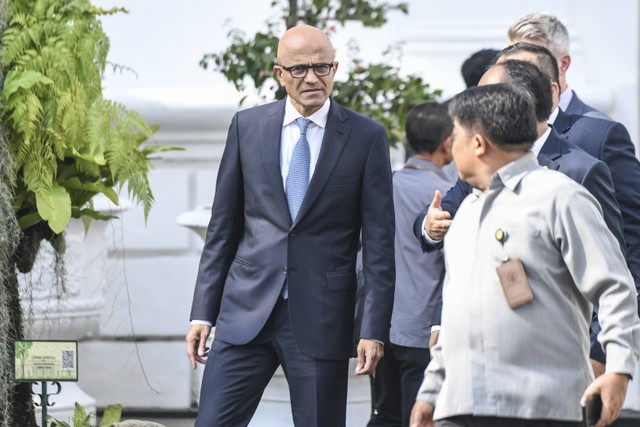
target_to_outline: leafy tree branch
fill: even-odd
[[[407,3],[391,3],[373,0],[272,0],[271,7],[279,11],[278,18],[267,20],[265,30],[250,36],[234,27],[228,33],[229,46],[221,52],[204,54],[199,64],[204,68],[221,72],[239,92],[254,91],[265,101],[284,98],[286,93],[274,77],[272,68],[276,61],[278,39],[285,30],[301,23],[310,24],[331,33],[343,29],[348,22],[358,21],[366,27],[378,28],[387,23],[387,14],[395,11],[408,14]],[[393,46],[384,51],[384,63],[368,63],[361,59],[357,43],[351,40],[349,51],[348,74],[346,80],[336,80],[332,96],[339,103],[375,119],[386,126],[390,143],[404,140],[404,122],[409,109],[419,103],[435,101],[441,92],[433,89],[418,75],[401,76],[399,63],[401,58],[401,46]],[[241,100],[242,105],[246,100],[246,94]]]

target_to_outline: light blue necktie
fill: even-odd
[[[300,136],[294,148],[289,165],[289,170],[286,182],[286,193],[289,210],[292,221],[294,221],[307,191],[309,181],[310,159],[310,150],[306,135],[306,131],[309,124],[310,120],[306,118],[297,118],[296,122],[300,129]]]
[[[297,118],[296,122],[300,129],[300,136],[294,148],[289,165],[289,169],[286,181],[286,194],[289,211],[292,221],[294,221],[307,191],[309,181],[310,159],[310,148],[306,136],[306,131],[309,124],[310,120],[306,118]],[[285,300],[288,299],[288,286],[286,280],[284,286],[280,294]]]

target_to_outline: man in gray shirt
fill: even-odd
[[[559,172],[541,168],[530,149],[536,137],[535,116],[529,95],[507,84],[495,84],[470,89],[455,97],[450,107],[454,122],[453,154],[462,179],[474,187],[474,192],[465,198],[444,241],[446,275],[443,293],[442,330],[412,412],[412,427],[434,426],[434,418],[439,427],[465,426],[492,427],[558,427],[581,426],[581,403],[597,395],[601,396],[603,404],[598,427],[610,424],[618,417],[630,377],[635,370],[640,344],[640,330],[634,284],[618,243],[605,225],[599,204],[585,188]],[[589,326],[593,304],[598,304],[602,330],[597,338],[607,352],[606,373],[595,379],[589,361]]]
[[[409,146],[413,153],[403,168],[393,174],[393,193],[396,225],[395,248],[396,281],[389,343],[385,347],[385,357],[381,360],[372,376],[371,385],[373,413],[367,427],[408,427],[411,410],[429,359],[429,342],[432,324],[439,324],[439,301],[444,273],[444,262],[441,249],[424,255],[413,234],[411,226],[416,214],[437,190],[445,192],[452,184],[442,167],[452,162],[451,145],[453,124],[446,107],[437,103],[425,103],[414,107],[407,115],[405,130]]]

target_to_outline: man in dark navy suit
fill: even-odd
[[[640,188],[637,184],[640,179],[640,164],[636,156],[635,147],[626,129],[622,124],[612,121],[607,115],[584,103],[569,86],[566,75],[572,61],[569,50],[570,38],[567,29],[557,17],[545,12],[527,15],[511,25],[507,33],[510,43],[527,42],[545,47],[550,51],[558,66],[560,91],[559,108],[566,116],[560,113],[555,121],[554,126],[561,135],[595,157],[605,162],[609,166],[623,219],[626,244],[627,260],[638,289],[640,289]]]
[[[193,367],[206,361],[196,427],[247,426],[257,408],[262,392],[280,364],[289,384],[294,424],[301,427],[339,427],[345,425],[348,364],[352,352],[356,291],[356,255],[360,235],[362,239],[365,295],[358,347],[356,374],[372,374],[384,351],[383,344],[388,338],[394,291],[394,218],[391,169],[385,127],[336,103],[330,96],[337,64],[329,37],[317,28],[302,24],[287,31],[280,40],[274,73],[287,92],[286,99],[238,112],[232,120],[218,174],[214,203],[199,267],[191,313],[191,327],[186,337],[188,356]],[[209,353],[204,345],[214,325],[215,338]]]
[[[568,115],[557,107],[548,120],[562,137],[573,143],[592,156],[605,162],[609,168],[614,185],[616,199],[619,205],[623,220],[623,232],[626,246],[622,249],[637,287],[640,291],[640,188],[637,184],[640,180],[640,163],[636,156],[635,148],[625,127],[620,123],[577,114]],[[520,42],[503,49],[497,59],[498,62],[505,59],[519,59],[529,61],[535,64],[551,79],[553,87],[560,86],[559,70],[553,54],[543,46]]]
[[[610,120],[608,116],[583,102],[568,84],[566,74],[571,64],[570,48],[570,39],[567,29],[557,17],[545,12],[529,14],[511,25],[508,30],[508,38],[511,45],[522,41],[541,45],[549,49],[557,61],[560,74],[560,96],[559,107],[567,114],[576,114]]]
[[[558,86],[553,84],[545,73],[529,62],[517,60],[506,60],[487,70],[480,83],[487,84],[505,82],[521,86],[530,92],[534,98],[539,129],[539,140],[534,143],[533,149],[537,154],[540,165],[561,171],[586,187],[600,201],[607,224],[624,249],[625,241],[622,230],[622,221],[619,206],[615,198],[611,175],[605,163],[596,159],[562,137],[548,124],[549,117],[557,106]],[[421,241],[424,251],[439,246],[436,242],[441,241],[460,203],[471,191],[470,185],[459,179],[455,186],[449,190],[444,198],[436,197],[434,201],[442,211],[437,214],[447,218],[437,218],[434,223],[428,216],[428,206],[423,210],[414,223],[414,232]],[[425,238],[431,236],[431,240]]]

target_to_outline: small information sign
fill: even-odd
[[[55,341],[33,340],[17,340],[14,347],[15,355],[15,359],[14,376],[16,381],[78,381],[78,346],[77,341]]]

